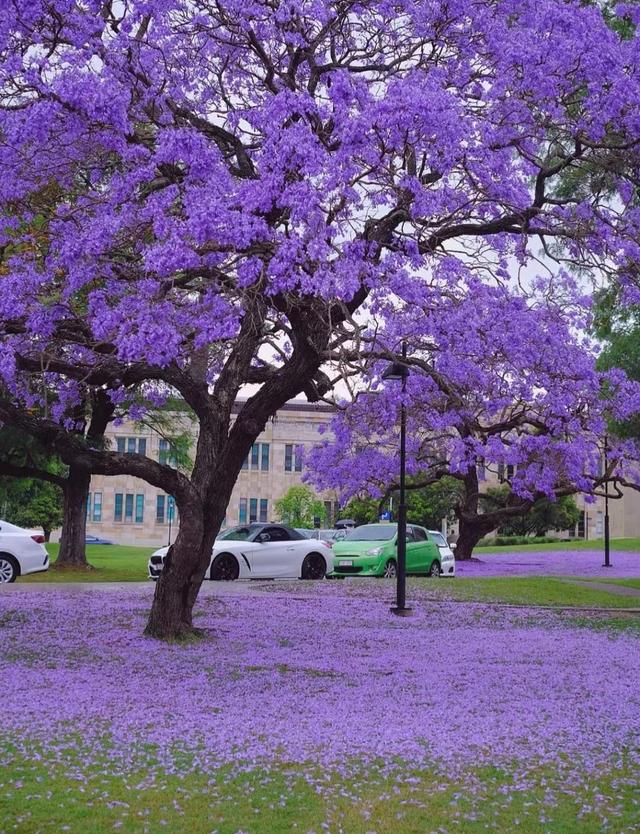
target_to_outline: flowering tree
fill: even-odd
[[[624,286],[633,287],[637,221],[632,173],[639,123],[637,39],[623,40],[604,23],[599,8],[562,0],[504,0],[500,2],[348,0],[135,0],[36,0],[6,3],[0,19],[0,204],[3,210],[0,379],[12,399],[0,408],[0,415],[50,439],[63,459],[74,456],[95,473],[136,475],[174,495],[180,509],[181,529],[156,593],[147,632],[162,637],[192,633],[191,611],[241,463],[266,421],[285,401],[302,392],[315,399],[328,389],[322,363],[358,337],[355,311],[374,308],[392,293],[408,304],[424,302],[423,291],[455,283],[457,270],[475,262],[478,279],[507,281],[513,263],[527,264],[542,245],[555,257],[609,269]],[[191,475],[146,458],[96,449],[75,434],[72,412],[85,386],[101,391],[122,407],[134,385],[153,404],[169,392],[182,396],[199,420],[199,437]],[[58,393],[46,420],[24,413],[53,385]],[[558,188],[573,171],[591,186],[565,198]],[[246,382],[257,386],[232,423],[232,405]],[[590,182],[604,169],[615,181],[605,194]],[[451,322],[464,335],[466,322]]]
[[[581,334],[588,322],[587,312],[576,305],[561,307],[532,292],[514,297],[506,287],[489,287],[468,274],[467,279],[434,289],[431,300],[423,293],[423,307],[413,304],[413,317],[396,301],[384,311],[385,323],[362,334],[361,354],[350,359],[370,385],[342,409],[332,424],[335,438],[320,445],[310,454],[311,479],[322,488],[339,487],[346,497],[365,489],[383,496],[396,488],[399,470],[397,428],[401,390],[396,382],[380,383],[381,357],[394,358],[400,331],[410,343],[405,403],[407,411],[407,468],[410,489],[420,488],[452,475],[462,487],[456,510],[460,529],[456,558],[470,558],[474,546],[485,534],[526,513],[543,498],[554,499],[578,492],[597,494],[606,480],[636,480],[637,444],[620,439],[610,444],[608,471],[602,469],[604,436],[610,419],[625,419],[640,412],[640,386],[617,369],[601,373],[596,369],[597,345]],[[479,500],[489,470],[510,487],[504,501],[489,508]]]

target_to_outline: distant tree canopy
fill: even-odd
[[[602,340],[604,347],[598,359],[598,368],[602,371],[609,371],[613,369],[622,369],[630,379],[640,381],[640,305],[631,305],[625,306],[620,303],[620,294],[616,289],[612,288],[599,294],[595,307],[594,331],[598,338]],[[618,436],[624,438],[640,438],[640,416],[636,413],[627,419],[612,422],[611,429]]]
[[[283,497],[275,501],[275,510],[282,522],[293,527],[313,528],[316,518],[320,519],[322,523],[326,523],[326,515],[324,503],[311,488],[305,485],[296,485],[289,488]]]
[[[42,528],[47,542],[50,537],[51,531],[61,526],[63,519],[63,495],[62,490],[59,486],[40,480],[3,477],[0,481],[0,515],[8,521],[22,527],[29,528]]]
[[[418,489],[409,489],[406,494],[407,508],[407,520],[411,523],[431,528],[439,528],[442,520],[454,515],[464,487],[457,479],[445,476],[437,482]],[[353,519],[359,524],[376,522],[385,508],[391,507],[394,518],[396,514],[393,509],[399,506],[399,492],[393,491],[390,495],[390,499],[381,499],[365,494],[352,498],[341,511],[341,517]]]
[[[530,535],[543,536],[549,531],[558,531],[573,530],[578,522],[580,515],[580,511],[573,496],[563,496],[554,501],[544,498],[535,502],[528,512],[520,516],[508,520],[500,526],[499,531],[502,535],[525,536]],[[507,505],[511,494],[509,486],[490,487],[481,497],[481,505],[489,513]]]

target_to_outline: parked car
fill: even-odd
[[[293,578],[312,579],[323,579],[332,568],[332,551],[323,542],[307,538],[293,528],[277,524],[257,523],[233,527],[221,533],[214,543],[210,565],[205,575],[205,579],[218,580]],[[157,579],[162,570],[168,547],[163,547],[153,553],[149,559],[148,568],[150,579]]]
[[[346,534],[346,530],[321,528],[316,529],[298,528],[294,528],[300,533],[307,538],[323,541],[328,547],[333,547],[334,542],[343,538]]]
[[[448,577],[455,576],[455,558],[452,547],[447,541],[445,537],[440,531],[432,530],[427,530],[430,539],[435,542],[440,553],[441,571],[441,575]]]
[[[113,541],[105,539],[95,536],[87,534],[85,538],[85,542],[88,546],[89,544],[96,545],[114,545]]]
[[[385,523],[361,525],[349,531],[343,540],[334,544],[333,576],[357,575],[392,577],[397,576],[397,524]],[[408,524],[406,542],[406,565],[407,573],[440,576],[442,568],[441,557],[437,544],[431,540],[426,529],[416,525]]]
[[[33,534],[29,531],[0,519],[0,583],[10,583],[15,581],[19,576],[48,570],[49,564],[49,557],[44,545],[44,536],[38,533]]]

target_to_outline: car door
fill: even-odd
[[[415,572],[424,573],[428,572],[432,562],[435,550],[435,546],[430,543],[426,532],[423,528],[416,526],[411,526],[412,536],[412,542],[407,544],[407,553],[411,552],[412,555],[411,568],[409,568],[409,556],[407,560],[408,570]]]
[[[420,554],[418,545],[415,534],[415,528],[411,525],[407,525],[406,546],[406,568],[407,572],[413,573],[421,570],[420,565]]]
[[[296,576],[297,565],[299,560],[295,545],[286,529],[277,525],[267,525],[255,539],[268,534],[269,539],[265,541],[253,541],[250,553],[251,573],[252,578],[280,578],[292,576]]]

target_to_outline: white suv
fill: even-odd
[[[39,534],[33,534],[29,531],[4,521],[0,519],[0,583],[10,583],[15,581],[18,576],[47,570],[49,566],[49,557],[44,545],[44,537]]]

